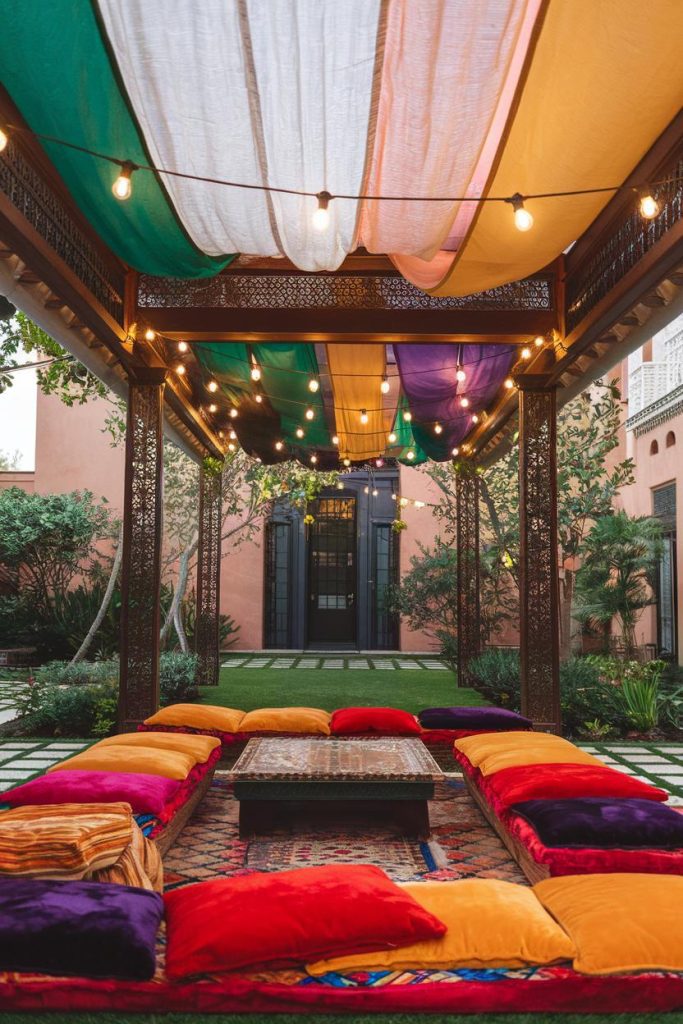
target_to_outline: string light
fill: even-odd
[[[516,193],[505,201],[511,204],[514,212],[514,223],[518,230],[524,232],[528,231],[533,225],[533,215],[524,207],[524,198],[520,193]]]
[[[406,422],[411,422],[412,420],[412,413],[408,410],[403,412],[403,420]]]
[[[4,151],[9,141],[9,136],[4,130],[0,129],[0,152]]]
[[[471,417],[471,421],[475,424],[479,423],[479,418],[478,414],[474,413]]]
[[[660,211],[660,205],[652,195],[649,188],[645,188],[639,191],[639,207],[641,215],[646,219],[650,220],[656,217]]]
[[[457,457],[459,453],[459,451],[458,447],[454,447],[451,452],[452,457]]]
[[[316,464],[318,460],[317,455],[313,454],[310,457],[310,461],[312,464]]]
[[[231,441],[228,445],[228,450],[233,453],[236,449],[236,445],[232,442]]]
[[[459,401],[460,406],[463,408],[467,408],[469,405],[469,400],[466,396],[462,396]]]
[[[219,438],[223,439],[225,436],[224,432],[223,430],[219,430],[218,433]]]
[[[316,210],[313,215],[312,219],[313,227],[319,231],[323,231],[327,229],[330,222],[329,203],[332,198],[330,193],[324,190],[316,194],[318,205]]]
[[[377,488],[373,488],[372,492],[372,496],[375,497],[377,497],[379,492]]]
[[[514,382],[512,378],[508,377],[509,378],[506,378],[504,382],[504,386],[507,390],[511,390],[514,386]]]
[[[402,497],[399,499],[399,503],[402,508],[406,508],[409,503],[409,499],[405,498],[406,497]]]
[[[545,338],[542,336],[536,336],[534,340],[534,343],[535,347],[540,348],[545,344]]]
[[[392,431],[388,436],[388,443],[393,444],[397,441],[397,437],[396,433]]]
[[[302,427],[297,427],[296,432],[296,436],[300,439],[304,437],[304,431]]]
[[[337,489],[339,490],[343,490],[344,488],[344,483],[340,480],[339,480],[336,485]]]
[[[237,408],[233,406],[230,410],[229,414],[232,419],[233,419],[237,418],[238,414],[238,412]]]
[[[184,353],[188,351],[189,347],[188,343],[184,341],[179,341],[177,347],[179,352]]]
[[[339,444],[339,439],[338,435],[333,435],[331,439],[333,445],[338,446]]]
[[[378,458],[375,460],[375,464],[377,468],[382,468],[384,464],[384,460],[382,458]]]
[[[278,440],[275,444],[275,449],[280,452],[283,448],[283,442]]]
[[[362,408],[360,415],[360,421],[362,425],[367,425],[369,418],[366,410]]]
[[[254,397],[256,402],[256,403],[261,404],[263,401],[263,395],[260,393],[256,393]]]
[[[410,450],[406,453],[406,458],[410,461],[414,460],[415,456],[415,455],[414,451]]]
[[[214,393],[218,390],[219,385],[214,379],[208,380],[207,387],[208,391]]]
[[[366,485],[364,488],[364,492],[365,494],[369,494],[370,493],[370,489],[369,486]]]
[[[457,382],[464,382],[466,379],[466,374],[463,368],[458,364],[455,375]]]
[[[390,390],[390,383],[385,375],[382,379],[380,386],[380,390],[382,394],[388,394]]]
[[[132,193],[132,174],[137,167],[130,161],[124,161],[121,165],[119,174],[112,186],[112,193],[118,200],[123,201],[129,199]]]
[[[237,440],[237,435],[233,428],[229,432],[229,437],[232,441]]]
[[[180,376],[184,376],[186,372],[186,367],[181,363],[175,367],[175,372]]]
[[[414,502],[414,506],[416,509],[420,509],[424,507],[426,503],[420,500],[415,500]]]
[[[308,383],[308,388],[310,392],[314,393],[318,392],[320,386],[319,381],[315,378],[311,378]]]
[[[305,418],[309,421],[313,420],[315,414],[313,408],[309,407],[308,406],[306,410],[305,413]]]
[[[524,347],[521,351],[521,358],[524,360],[528,360],[531,358],[532,352],[529,347]]]
[[[146,341],[151,342],[155,340],[156,336],[156,332],[151,328],[147,328],[144,333],[144,337]]]
[[[345,458],[343,461],[343,465],[348,468],[349,467],[351,466],[351,461],[349,458]]]
[[[217,412],[218,407],[215,403],[211,403],[210,405],[209,403],[208,409],[209,413],[213,413],[212,414]]]
[[[397,499],[397,495],[394,491],[391,496],[392,500],[396,501]]]
[[[438,435],[442,434],[443,428],[440,423],[436,423],[434,427],[434,433]]]
[[[250,373],[252,381],[256,382],[260,381],[261,377],[261,369],[257,364],[252,365]]]

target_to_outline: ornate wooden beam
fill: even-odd
[[[532,718],[536,727],[559,733],[561,728],[559,685],[559,596],[557,528],[556,399],[556,388],[543,376],[528,377],[521,380],[519,394],[519,497],[520,519],[520,660],[522,712]]]
[[[471,687],[473,683],[470,668],[471,661],[481,653],[479,526],[479,477],[475,465],[462,461],[456,464],[456,534],[457,556],[457,632],[458,654],[458,687]]]
[[[129,381],[125,459],[124,525],[123,540],[120,674],[118,722],[120,732],[130,731],[159,707],[160,578],[163,498],[162,485],[163,463],[163,400],[166,372],[162,369],[148,369]]]
[[[200,685],[217,685],[219,673],[219,625],[222,517],[222,462],[204,460],[200,472],[199,533],[197,564],[195,644],[198,659],[198,669],[197,678]]]

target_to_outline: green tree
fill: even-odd
[[[391,613],[401,615],[412,630],[422,630],[437,643],[443,656],[455,671],[457,664],[457,552],[453,546],[436,537],[433,549],[419,543],[419,553],[411,556],[409,569],[403,576],[399,584],[389,588],[386,597],[386,607]]]
[[[662,534],[660,521],[650,517],[630,517],[624,510],[599,517],[589,531],[583,544],[583,563],[577,574],[577,618],[590,625],[607,626],[615,619],[620,625],[628,657],[632,656],[636,646],[635,627],[643,609],[655,601],[655,577],[662,550]]]

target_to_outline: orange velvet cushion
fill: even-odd
[[[178,780],[184,780],[198,761],[192,754],[162,749],[120,745],[104,746],[97,744],[91,748],[46,770],[50,772],[64,770],[80,770],[109,771],[156,775]]]
[[[332,971],[342,973],[379,970],[444,970],[462,968],[522,967],[573,959],[575,949],[570,939],[543,908],[529,888],[496,879],[468,879],[442,882],[419,882],[402,885],[402,889],[447,926],[447,932],[442,937],[377,952],[351,955],[317,962],[306,967],[311,975],[321,975]]]
[[[125,733],[110,737],[99,742],[97,746],[101,748],[112,746],[131,746],[150,749],[159,749],[182,752],[194,756],[196,764],[206,761],[214,749],[221,745],[221,741],[215,737],[200,735],[191,735],[173,732],[147,732]]]
[[[281,708],[264,708],[248,712],[241,721],[239,731],[243,733],[259,732],[272,733],[296,733],[326,735],[330,735],[330,714],[324,710],[304,707],[285,707]]]
[[[466,755],[471,764],[477,767],[487,756],[501,751],[535,749],[541,746],[550,748],[555,747],[575,747],[571,743],[553,734],[538,732],[517,730],[494,733],[485,733],[456,740],[455,747]]]
[[[245,711],[217,706],[198,704],[174,704],[161,709],[153,715],[145,720],[144,724],[158,726],[162,725],[228,733],[237,732]]]
[[[465,754],[470,761],[485,776],[510,767],[537,764],[588,764],[604,767],[603,763],[592,755],[580,750],[575,745],[560,737],[548,734],[518,731],[504,734],[491,734],[469,737],[455,742],[455,748]]]
[[[571,937],[577,950],[573,966],[579,972],[598,975],[638,971],[662,970],[683,971],[683,877],[676,875],[615,873],[556,877],[542,881],[533,888],[540,901]]]

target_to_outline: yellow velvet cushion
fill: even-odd
[[[440,938],[382,951],[344,956],[307,965],[311,975],[320,975],[330,971],[345,973],[361,970],[402,970],[513,967],[545,964],[572,959],[576,951],[570,939],[543,908],[529,888],[496,879],[468,879],[456,881],[411,883],[400,886],[426,909],[447,925],[447,933]]]
[[[175,704],[162,708],[144,721],[146,725],[183,727],[197,729],[213,730],[226,733],[233,733],[237,731],[245,712],[241,710],[210,705],[190,704]]]
[[[478,768],[485,777],[505,768],[547,763],[593,764],[603,768],[604,764],[594,756],[581,750],[568,741],[550,734],[527,732],[510,732],[497,735],[493,740],[489,740],[488,734],[484,736],[469,737],[455,742],[455,748],[465,754],[473,765]]]
[[[662,970],[683,971],[683,877],[675,875],[614,873],[568,876],[546,879],[533,887],[540,901],[572,938],[577,951],[574,961],[574,969],[585,974],[597,975],[646,970]]]
[[[140,732],[119,734],[105,739],[98,743],[97,747],[122,746],[177,751],[188,754],[194,757],[197,763],[205,762],[215,748],[221,746],[221,741],[216,737],[169,732],[158,732]]]
[[[302,707],[286,707],[282,708],[264,708],[248,712],[241,721],[239,731],[243,733],[256,732],[274,732],[330,735],[330,713],[321,709]]]
[[[198,761],[192,754],[158,748],[119,745],[107,746],[96,744],[92,748],[47,769],[48,772],[63,770],[84,770],[118,772],[156,775],[177,780],[184,780]]]

